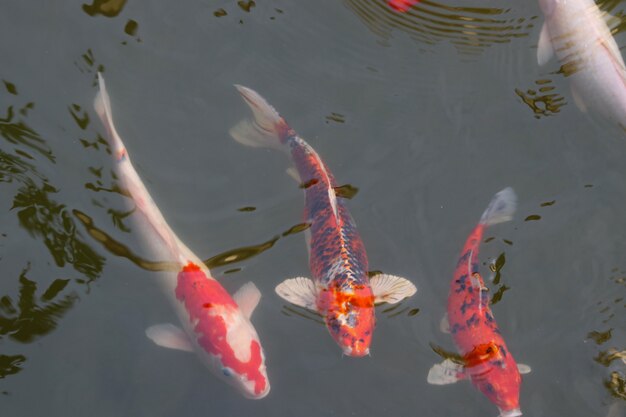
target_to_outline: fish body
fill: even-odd
[[[463,379],[468,379],[499,408],[502,417],[520,416],[519,395],[521,379],[517,364],[506,346],[489,305],[489,298],[482,278],[479,273],[478,257],[480,245],[485,228],[493,224],[509,220],[514,213],[516,197],[512,189],[507,188],[496,194],[479,222],[466,240],[461,257],[458,261],[450,288],[447,310],[447,330],[451,333],[458,350],[463,359],[463,364],[457,364],[448,359],[441,364],[431,368],[428,379],[432,384],[447,384]]]
[[[147,336],[160,346],[187,351],[195,351],[208,368],[223,380],[239,389],[245,397],[256,399],[261,398],[268,394],[270,387],[266,371],[265,358],[257,333],[249,319],[260,298],[260,293],[253,283],[245,284],[233,297],[212,277],[208,268],[177,236],[167,223],[133,166],[127,151],[113,123],[110,101],[103,77],[99,74],[99,92],[94,102],[95,108],[107,131],[112,154],[115,160],[115,170],[121,186],[126,190],[136,207],[135,211],[145,242],[158,257],[179,265],[175,273],[165,273],[160,277],[165,293],[170,297],[183,329],[170,324],[155,325],[146,330]]]
[[[538,0],[545,17],[538,44],[537,58],[540,65],[546,64],[554,54],[561,62],[561,70],[569,80],[573,98],[578,108],[584,112],[588,111],[600,114],[618,124],[622,129],[626,129],[626,68],[620,51],[606,22],[612,17],[601,11],[593,0]]]
[[[368,263],[365,248],[343,198],[337,196],[336,191],[337,184],[332,174],[315,150],[291,128],[281,116],[257,92],[242,86],[236,86],[242,97],[252,110],[255,119],[243,121],[231,130],[231,134],[238,142],[252,146],[266,146],[283,150],[290,155],[296,170],[295,176],[304,190],[305,196],[304,220],[310,227],[307,231],[310,270],[313,279],[299,277],[286,280],[276,287],[276,292],[289,302],[319,312],[324,318],[327,329],[346,355],[360,357],[368,354],[375,323],[374,302],[396,302],[415,293],[415,286],[406,279],[382,274],[368,279]]]

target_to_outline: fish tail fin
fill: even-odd
[[[511,187],[508,187],[495,194],[482,216],[480,220],[480,224],[488,226],[508,221],[512,219],[516,209],[517,201],[517,197],[514,191]]]
[[[252,89],[239,85],[235,85],[235,87],[253,112],[253,119],[244,119],[230,129],[229,133],[236,141],[246,146],[280,148],[286,133],[289,129],[284,120],[274,108],[260,95]]]
[[[98,78],[99,90],[94,100],[94,107],[98,115],[109,134],[108,136],[115,151],[119,151],[124,149],[124,145],[115,128],[112,115],[110,99],[106,87],[104,78],[100,72],[98,72],[97,77]]]

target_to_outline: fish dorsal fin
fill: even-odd
[[[571,85],[570,89],[573,99],[577,107],[581,112],[586,113],[588,112],[587,107],[584,101],[576,89],[572,86]]]
[[[621,23],[622,22],[620,18],[615,16],[610,13],[609,12],[600,10],[600,16],[605,23],[611,33],[612,33],[617,30]]]
[[[542,66],[546,64],[550,60],[554,54],[554,49],[551,41],[549,32],[545,21],[541,30],[537,48],[537,60],[539,65]]]
[[[461,365],[456,363],[449,359],[445,359],[442,363],[433,365],[429,371],[427,378],[427,383],[434,385],[445,385],[454,383],[465,378],[464,367]]]
[[[254,310],[257,306],[261,298],[261,294],[257,287],[252,282],[248,282],[241,287],[233,296],[233,299],[239,307],[241,311],[245,317],[250,318]]]
[[[275,291],[280,297],[289,302],[298,306],[312,310],[317,312],[316,303],[316,290],[315,285],[311,279],[303,277],[298,277],[294,278],[288,279],[276,286]]]
[[[370,279],[370,283],[375,299],[375,303],[381,303],[383,302],[391,304],[397,303],[403,299],[411,296],[417,292],[415,285],[408,280],[404,278],[392,275],[384,274],[378,274]]]
[[[338,218],[337,198],[336,195],[334,188],[330,187],[329,187],[327,191],[330,204],[333,211],[333,213],[336,219]]]
[[[440,322],[440,331],[447,334],[451,333],[450,328],[450,326],[447,313],[445,313]]]
[[[147,337],[153,341],[157,345],[162,347],[190,352],[194,350],[193,345],[188,336],[183,330],[169,323],[164,323],[151,326],[145,331]]]
[[[299,184],[302,182],[301,178],[297,170],[293,167],[290,167],[286,169],[286,173]]]
[[[525,364],[518,363],[517,366],[518,370],[520,374],[527,374],[531,372],[531,367]]]
[[[617,44],[612,36],[608,39],[601,40],[601,44],[609,53],[614,63],[618,68],[619,70],[624,71],[625,67],[622,55]]]

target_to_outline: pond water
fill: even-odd
[[[498,279],[486,282],[496,302],[491,306],[509,349],[533,371],[523,376],[520,403],[525,416],[624,416],[624,371],[619,355],[626,347],[626,163],[626,137],[612,122],[580,112],[574,103],[567,80],[555,59],[540,67],[535,56],[543,15],[536,2],[474,1],[425,1],[400,14],[379,0],[137,2],[133,0],[96,0],[92,5],[75,2],[4,2],[0,19],[0,265],[0,411],[3,416],[185,416],[189,415],[264,416],[496,416],[497,408],[467,381],[441,387],[427,384],[428,369],[442,359],[437,351],[455,352],[452,338],[439,330],[454,269],[464,242],[494,193],[510,185],[519,196],[515,220],[489,229],[480,252],[481,273],[488,279],[491,265],[498,258]],[[371,269],[406,277],[417,285],[418,293],[395,308],[379,306],[370,357],[344,358],[317,316],[288,304],[275,294],[274,287],[286,278],[309,275],[305,238],[297,226],[302,223],[303,192],[285,172],[291,162],[281,152],[243,147],[230,138],[228,130],[249,112],[232,84],[246,85],[261,93],[316,150],[340,183],[359,189],[347,203],[365,244]],[[98,70],[105,74],[118,127],[136,167],[167,220],[185,243],[212,267],[212,273],[232,295],[245,282],[254,281],[264,296],[251,319],[263,343],[272,390],[266,398],[252,402],[210,374],[194,355],[160,348],[145,337],[144,329],[156,323],[177,322],[173,311],[142,259],[149,259],[112,174],[113,164],[103,145],[104,130],[92,108]],[[607,1],[601,5],[619,18],[626,7],[621,1]],[[621,24],[614,33],[618,45],[626,45]]]

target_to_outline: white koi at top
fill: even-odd
[[[569,80],[573,98],[580,111],[597,113],[617,123],[622,129],[626,130],[626,70],[622,56],[607,24],[613,18],[600,10],[593,0],[538,0],[545,17],[538,44],[537,57],[539,65],[545,65],[555,53],[562,66],[561,70]]]
[[[208,368],[221,378],[241,391],[244,396],[254,399],[261,398],[268,394],[270,387],[266,372],[265,357],[256,331],[249,320],[262,295],[252,282],[245,284],[232,298],[211,275],[207,267],[177,236],[169,226],[134,168],[124,145],[114,126],[109,98],[103,77],[98,74],[100,92],[94,100],[95,109],[106,129],[116,164],[115,169],[122,187],[126,190],[136,207],[134,218],[138,223],[142,238],[159,259],[177,263],[181,269],[176,273],[162,273],[161,280],[165,293],[172,302],[183,328],[178,328],[171,324],[164,324],[152,326],[146,330],[147,336],[159,346],[188,351],[195,351]]]

